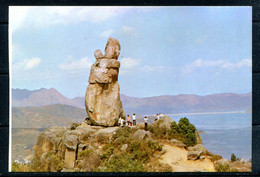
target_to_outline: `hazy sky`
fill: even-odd
[[[83,7],[21,7],[10,7],[10,27],[12,55],[12,88],[19,88],[34,89],[54,87],[64,95],[70,98],[85,95],[91,65],[95,62],[94,52],[97,48],[104,52],[105,45],[109,36],[118,39],[121,45],[121,52],[119,58],[121,65],[119,77],[120,90],[122,94],[139,97],[184,94],[197,94],[202,95],[227,92],[246,93],[251,91],[252,49],[252,7]]]

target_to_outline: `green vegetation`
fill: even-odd
[[[237,158],[233,152],[231,155],[231,161],[233,162],[242,160],[240,159],[242,158]]]
[[[162,146],[158,142],[151,140],[145,140],[131,139],[134,133],[138,129],[126,127],[123,127],[116,131],[112,138],[112,142],[107,144],[103,147],[103,151],[100,155],[100,158],[102,161],[100,165],[95,171],[102,172],[142,172],[153,171],[154,166],[158,166],[158,169],[165,171],[170,171],[168,165],[167,168],[156,159],[152,156],[162,150]],[[153,166],[147,164],[152,161],[157,163]],[[124,146],[127,148],[122,148]]]
[[[181,141],[188,146],[193,146],[197,144],[196,136],[196,132],[195,134],[196,129],[194,125],[190,123],[188,119],[186,117],[179,119],[179,123],[176,123],[175,121],[171,123],[171,127],[172,128],[168,129],[165,127],[160,127],[158,123],[156,126],[149,127],[150,130],[155,138],[164,139],[176,139],[180,141]]]
[[[56,105],[50,105],[39,107],[13,107],[12,110],[12,127],[15,128],[45,128],[53,126],[63,126],[68,127],[70,126],[72,122],[81,122],[83,117],[84,118],[85,118],[86,114],[84,109],[82,109],[70,106],[58,104],[54,104]]]
[[[87,136],[83,138],[84,143],[89,145],[84,146],[84,150],[79,149],[75,166],[76,169],[85,172],[167,172],[172,171],[170,165],[160,163],[159,158],[161,154],[162,148],[161,140],[170,139],[176,139],[183,142],[188,146],[192,146],[196,144],[196,137],[194,125],[190,123],[188,119],[185,117],[180,119],[179,123],[174,122],[167,124],[168,128],[164,125],[160,125],[154,124],[154,126],[149,126],[151,133],[145,135],[146,132],[135,127],[120,127],[111,137],[101,133],[91,136]],[[12,168],[13,171],[42,172],[58,172],[62,170],[64,166],[64,154],[63,156],[54,151],[49,152],[42,158],[42,148],[36,148],[34,151],[34,158],[29,164],[19,164],[14,162]],[[80,124],[74,123],[71,126],[71,130],[75,130],[78,125]],[[227,170],[223,167],[220,167],[220,170]],[[153,139],[150,138],[152,135]],[[136,131],[141,131],[137,133]]]
[[[231,160],[232,162],[236,161],[237,158],[236,157],[234,153],[232,153],[231,156]]]
[[[29,170],[29,169],[28,165],[24,164],[20,164],[16,162],[12,162],[12,167],[11,171],[14,172],[28,172]]]
[[[48,152],[45,156],[45,160],[43,161],[41,161],[37,158],[35,158],[30,162],[26,164],[20,164],[16,162],[12,162],[12,172],[51,172],[58,172],[62,170],[63,166],[63,161],[59,155],[53,152]]]
[[[221,156],[217,154],[216,154],[211,157],[211,161],[214,162],[219,160],[222,159],[222,156]]]
[[[231,165],[227,164],[222,165],[224,164],[218,164],[215,168],[217,172],[238,172],[236,169],[232,168],[230,168],[230,166]]]

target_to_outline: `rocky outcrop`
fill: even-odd
[[[200,158],[202,154],[203,155],[207,155],[208,153],[207,149],[201,144],[198,144],[192,147],[188,147],[188,151],[187,158],[189,160],[196,160]],[[203,159],[202,157],[201,159]]]
[[[196,128],[195,132],[197,144],[203,144],[202,141],[202,139],[198,130]]]
[[[120,46],[119,41],[113,38],[109,38],[106,45],[105,50],[105,56],[99,49],[95,51],[94,55],[96,59],[96,61],[91,67],[89,78],[89,84],[86,91],[85,100],[85,104],[87,115],[89,119],[89,124],[96,125],[109,126],[113,126],[118,124],[119,117],[125,118],[125,114],[122,107],[122,103],[120,99],[120,92],[118,80],[119,69],[120,67],[120,62],[117,60],[120,53]]]
[[[202,151],[188,151],[187,158],[189,160],[195,160],[199,159],[199,158],[202,153]]]
[[[142,130],[138,130],[133,134],[132,139],[137,140],[144,140],[146,138],[150,139],[151,137],[151,135],[149,131]]]
[[[214,166],[216,167],[218,165],[229,165],[229,163],[227,159],[225,158],[223,159],[221,159],[214,162]]]
[[[153,127],[164,128],[169,130],[170,128],[171,130],[171,123],[175,121],[170,117],[166,115],[162,117],[158,120],[154,122],[149,126]]]
[[[63,127],[52,127],[42,132],[38,137],[36,144],[34,148],[34,158],[39,159],[43,163],[49,163],[53,160],[48,160],[51,155],[60,158],[63,168],[59,170],[64,171],[77,171],[77,168],[80,167],[80,153],[86,149],[86,148],[91,149],[97,149],[99,148],[91,145],[90,146],[90,142],[94,142],[94,145],[97,141],[97,137],[101,136],[105,139],[111,138],[114,133],[119,127],[112,127],[106,128],[99,126],[91,126],[82,124],[73,130]],[[57,168],[51,168],[46,170],[53,172],[57,171]]]
[[[251,164],[250,162],[247,162],[242,159],[241,160],[233,162],[230,164],[230,168],[233,169],[234,169],[239,172],[251,172],[252,169]]]
[[[182,142],[175,139],[171,139],[170,142],[171,144],[177,147],[183,148],[187,146],[186,145],[182,143]]]

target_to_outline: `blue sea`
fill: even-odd
[[[247,160],[251,159],[252,151],[252,113],[226,113],[224,114],[208,114],[184,115],[186,114],[180,115],[171,115],[172,119],[178,122],[181,117],[187,117],[191,123],[195,125],[198,130],[205,132],[201,134],[202,141],[204,146],[212,153],[221,155],[222,157],[230,160],[231,154],[234,153],[238,157]]]

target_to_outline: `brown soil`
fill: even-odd
[[[215,170],[213,162],[210,160],[206,158],[207,159],[191,160],[187,160],[187,155],[188,151],[183,148],[180,148],[166,144],[164,144],[163,150],[165,150],[167,152],[161,156],[160,162],[162,163],[169,164],[172,168],[174,173],[175,172],[214,172]]]

